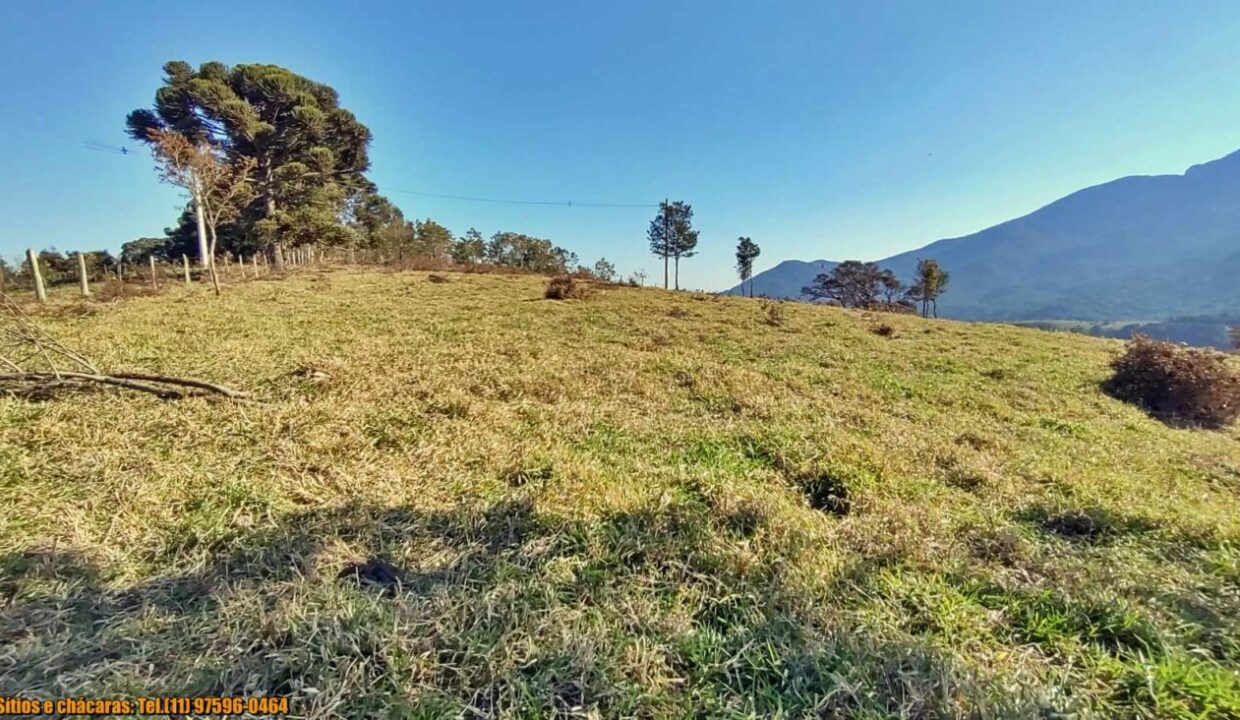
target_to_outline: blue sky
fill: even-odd
[[[486,197],[654,204],[666,197],[692,202],[701,234],[700,255],[681,266],[684,285],[717,290],[732,285],[736,236],[751,235],[763,248],[758,270],[788,258],[875,259],[1022,215],[1075,189],[1129,174],[1175,173],[1240,148],[1240,2],[926,1],[894,2],[568,2],[215,3],[86,2],[0,2],[0,254],[12,258],[28,246],[69,250],[108,247],[159,233],[176,218],[182,203],[175,190],[158,184],[145,151],[122,155],[85,144],[129,145],[122,127],[126,112],[150,104],[166,60],[275,63],[336,87],[349,108],[374,131],[372,178],[383,188]],[[433,217],[456,232],[514,230],[550,238],[590,261],[605,255],[624,273],[658,268],[643,239],[653,210],[499,205],[420,197],[391,191],[389,195],[411,218]]]

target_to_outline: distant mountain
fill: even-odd
[[[935,257],[952,274],[950,288],[938,304],[942,316],[979,320],[1155,320],[1175,316],[1220,314],[1240,310],[1240,151],[1223,158],[1189,168],[1183,175],[1131,176],[1078,191],[1025,216],[964,237],[947,239],[878,262],[907,280],[913,274],[918,258]],[[756,293],[793,298],[829,263],[788,261],[755,276]]]
[[[798,297],[802,288],[811,283],[817,275],[831,270],[837,263],[824,260],[809,261],[787,260],[776,266],[753,277],[753,295],[758,296],[766,296],[774,298],[791,298]],[[723,293],[734,295],[742,294],[739,285]],[[745,294],[749,294],[749,286],[746,282]]]

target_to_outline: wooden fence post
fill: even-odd
[[[80,293],[82,297],[88,297],[91,295],[89,287],[89,283],[86,270],[85,258],[83,252],[78,252],[77,256],[80,287]]]
[[[46,302],[47,298],[42,276],[39,268],[38,259],[33,250],[28,248],[26,252],[28,262],[30,266],[35,287],[36,297],[41,302]]]
[[[156,275],[156,261],[153,254],[148,256],[149,259],[150,275],[151,284],[153,289],[158,289],[158,283]]]
[[[183,274],[186,287],[191,287],[191,277],[189,264],[187,256],[184,253],[182,256]]]

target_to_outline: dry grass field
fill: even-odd
[[[254,403],[207,397],[173,401],[117,390],[63,394],[41,401],[0,396],[0,695],[24,697],[215,694],[288,694],[296,717],[540,718],[1240,717],[1240,431],[1173,429],[1098,390],[1119,343],[1066,334],[792,305],[772,313],[757,300],[601,286],[587,300],[543,300],[546,278],[468,274],[331,270],[233,284],[217,299],[205,287],[107,302],[57,298],[34,319],[105,367],[196,376],[254,392]]]

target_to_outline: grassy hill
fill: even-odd
[[[287,693],[297,716],[520,717],[1052,717],[1240,717],[1240,432],[1171,429],[1098,391],[1116,342],[1058,333],[788,305],[782,326],[767,325],[758,300],[606,287],[586,301],[543,301],[540,277],[448,274],[441,284],[423,274],[333,270],[233,285],[218,300],[202,289],[102,304],[60,300],[34,313],[41,323],[106,366],[199,376],[254,391],[262,402],[192,399],[172,402],[114,391],[64,395],[42,402],[0,397],[0,696]]]

